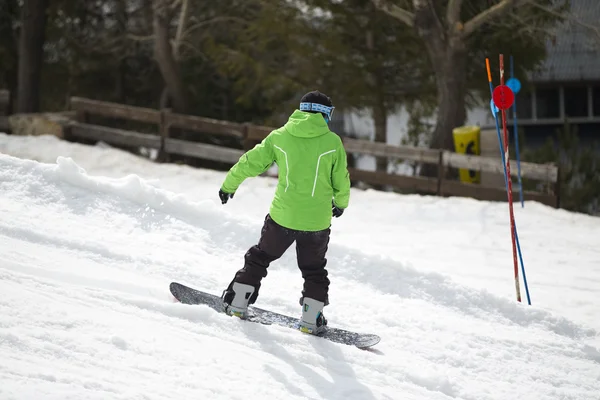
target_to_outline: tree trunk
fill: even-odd
[[[374,142],[386,143],[387,135],[387,111],[384,104],[378,104],[378,105],[373,108],[373,116],[375,128],[375,135]],[[387,157],[376,157],[376,171],[388,172],[388,165],[389,161]]]
[[[14,21],[19,18],[19,8],[16,0],[6,0],[4,7],[0,7],[0,36],[1,46],[5,48],[7,53],[7,58],[3,60],[4,71],[4,75],[0,84],[6,87],[10,93],[7,113],[12,115],[16,102],[18,72],[18,35],[16,30],[13,26]]]
[[[116,67],[115,76],[115,88],[114,97],[117,102],[126,102],[126,97],[127,89],[126,85],[127,81],[127,70],[126,57],[119,54]],[[126,39],[127,31],[128,19],[127,7],[126,0],[120,0],[116,2],[116,19],[118,34],[121,36],[120,41],[122,46]],[[120,54],[127,54],[124,52]]]
[[[466,118],[466,106],[465,102],[466,90],[466,76],[465,72],[467,57],[463,43],[456,43],[449,45],[442,51],[431,56],[436,78],[438,105],[435,127],[431,138],[430,147],[436,149],[442,149],[454,151],[454,146],[452,130],[456,127],[463,125]],[[421,170],[421,176],[434,177],[438,174],[437,165],[429,164],[424,164]]]
[[[177,62],[170,42],[169,25],[170,18],[167,4],[162,0],[156,0],[154,4],[154,15],[153,19],[154,37],[154,56],[158,65],[172,101],[174,111],[181,113],[185,113],[187,109],[184,86],[179,71]]]
[[[465,123],[466,113],[465,97],[466,93],[466,72],[467,52],[464,40],[459,34],[452,34],[446,31],[431,7],[424,5],[415,12],[415,28],[418,35],[422,38],[435,73],[438,99],[438,106],[436,118],[436,125],[432,135],[430,148],[453,150],[452,129]],[[437,166],[425,164],[420,172],[422,176],[437,176]]]
[[[40,105],[40,97],[41,75],[43,56],[43,46],[45,38],[45,31],[47,19],[47,14],[48,0],[25,0],[23,4],[21,15],[21,26],[19,48],[17,99],[16,112],[20,113],[35,112],[39,111]]]
[[[386,143],[387,139],[387,112],[384,92],[385,90],[385,81],[379,68],[375,67],[370,73],[369,80],[377,94],[376,101],[372,109],[375,132],[374,139],[375,142]],[[375,38],[373,30],[367,29],[365,33],[366,46],[373,58],[378,56],[374,54],[375,44]],[[387,157],[376,157],[376,171],[387,172],[389,161]],[[373,7],[368,7],[373,15],[378,11]]]
[[[438,60],[435,65],[434,63],[437,83],[438,99],[438,108],[436,120],[436,125],[432,136],[431,147],[450,150],[454,149],[452,132],[453,128],[464,124],[466,117],[466,107],[465,103],[466,89],[466,76],[465,71],[467,59],[466,51],[462,48],[450,47],[450,45],[442,56],[444,61]]]
[[[171,108],[171,106],[168,88],[164,87],[161,93],[160,99],[159,102],[159,108],[162,109],[166,109]]]

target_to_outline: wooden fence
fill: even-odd
[[[158,150],[164,155],[179,155],[234,164],[244,152],[266,137],[274,128],[229,122],[194,116],[173,113],[168,110],[159,110],[73,97],[70,101],[70,109],[75,112],[76,119],[65,128],[67,138],[94,140],[100,140],[117,145],[137,147],[141,146]],[[351,180],[377,185],[388,185],[405,191],[448,196],[470,197],[482,200],[507,201],[505,187],[491,187],[445,179],[445,170],[449,167],[504,174],[501,159],[460,154],[443,150],[404,146],[397,146],[351,138],[342,138],[347,153],[355,153],[438,165],[439,175],[435,178],[408,176],[350,168]],[[533,200],[555,207],[559,207],[559,174],[556,165],[521,162],[522,178],[545,182],[546,192],[524,191],[524,199]],[[170,128],[179,128],[189,131],[238,139],[243,146],[243,150],[205,143],[199,143],[170,137]],[[153,134],[113,128],[88,123],[91,115],[148,123],[155,126]],[[517,167],[511,169],[511,175],[516,176]],[[518,193],[513,193],[513,202],[518,198]],[[511,160],[512,166],[517,164]]]

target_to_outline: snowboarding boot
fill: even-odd
[[[236,316],[240,318],[244,318],[247,316],[249,300],[255,290],[253,286],[236,282],[234,282],[230,289],[224,291],[221,297],[223,301],[223,308],[225,313],[232,316]]]
[[[300,303],[302,306],[302,316],[299,324],[299,328],[302,332],[311,334],[318,335],[324,331],[327,324],[327,321],[323,314],[324,303],[311,298],[304,297],[300,299]]]

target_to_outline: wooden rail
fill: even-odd
[[[86,139],[101,140],[113,144],[134,147],[146,147],[156,149],[160,149],[162,145],[161,137],[131,131],[81,123],[75,123],[70,126],[70,136]]]
[[[504,174],[504,167],[498,159],[486,157],[476,156],[444,151],[443,156],[443,164],[449,167],[499,173]],[[552,164],[538,164],[527,162],[521,162],[521,177],[556,183],[558,178],[558,168]],[[518,172],[517,168],[511,168],[511,176],[518,176]],[[517,161],[510,159],[511,165],[517,166]]]
[[[439,150],[406,146],[394,146],[383,143],[349,138],[343,138],[344,146],[347,152],[355,152],[367,154],[375,156],[383,156],[391,158],[401,159],[426,163],[437,164],[439,160]]]
[[[245,128],[243,124],[239,124],[218,120],[194,116],[191,116],[166,112],[164,121],[168,127],[175,127],[200,132],[220,135],[225,136],[232,136],[242,139],[245,135]]]
[[[87,116],[91,114],[114,118],[118,118],[128,120],[156,124],[160,124],[161,120],[161,112],[157,110],[148,108],[138,107],[108,102],[92,100],[78,97],[71,97],[70,102],[70,108],[80,114],[77,119],[82,118],[81,122],[87,122]]]
[[[174,154],[232,164],[236,162],[243,153],[268,135],[274,128],[236,123],[173,113],[169,110],[157,110],[74,97],[69,103],[78,120],[72,123],[68,129],[70,136],[104,141],[126,146],[140,146],[158,149],[165,154]],[[352,180],[378,185],[389,185],[402,190],[448,196],[458,196],[471,197],[483,200],[506,201],[507,197],[504,187],[490,187],[444,179],[442,172],[448,168],[461,168],[489,172],[504,173],[503,166],[499,159],[472,155],[460,154],[443,150],[406,146],[398,146],[358,139],[343,138],[343,143],[347,153],[355,153],[438,165],[440,173],[438,177],[432,178],[406,176],[375,171],[368,171],[350,168],[349,172]],[[558,168],[552,164],[538,164],[521,162],[521,177],[546,182],[554,189],[554,193],[524,192],[524,199],[537,201],[555,207],[559,206],[558,188],[559,180]],[[89,115],[101,115],[107,117],[143,122],[156,125],[156,135],[87,124]],[[244,146],[244,150],[235,149],[217,145],[170,138],[170,128],[178,128],[203,134],[232,138],[241,142]],[[514,167],[510,173],[516,176],[518,170]],[[513,200],[518,201],[518,193],[514,192]]]
[[[169,138],[165,140],[164,147],[164,151],[169,154],[175,154],[205,159],[233,164],[235,164],[244,152],[241,150],[209,144],[199,143],[195,143],[183,140]]]

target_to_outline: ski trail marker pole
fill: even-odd
[[[504,86],[504,73],[503,56],[500,54],[500,73],[501,85],[494,89],[492,85],[491,72],[488,58],[486,58],[486,66],[490,91],[492,95],[491,107],[496,123],[496,125],[505,175],[505,182],[507,190],[511,228],[511,237],[512,241],[515,281],[515,285],[517,300],[521,303],[520,287],[519,283],[517,259],[515,244],[518,239],[512,204],[512,186],[510,176],[510,169],[508,145],[508,137],[506,129],[506,109],[509,108],[514,100],[514,95],[508,86]],[[504,132],[504,152],[502,149],[502,139],[500,135],[500,131],[496,114],[499,109],[502,111],[502,116]],[[520,253],[520,245],[519,247],[519,255]]]
[[[514,101],[514,94],[508,87],[504,85],[504,61],[503,54],[499,54],[500,76],[500,85],[494,89],[493,98],[494,102],[501,111],[503,130],[504,146],[505,160],[508,192],[507,190],[511,230],[511,234],[513,254],[515,281],[515,285],[517,300],[521,302],[520,286],[518,272],[518,266],[516,246],[515,235],[515,227],[512,196],[512,181],[510,171],[509,140],[506,123],[506,110],[511,106]]]
[[[491,110],[494,117],[498,141],[500,153],[502,161],[504,173],[505,183],[505,187],[508,191],[508,186],[507,179],[505,157],[503,149],[503,141],[501,135],[497,117],[497,114],[499,111],[498,107],[494,104],[493,97],[493,89],[491,77],[491,72],[489,64],[489,59],[486,58],[486,66],[488,75],[488,79],[490,91],[490,95],[492,98],[490,101]],[[529,306],[531,304],[530,295],[529,293],[527,280],[522,256],[516,223],[515,224],[515,238],[522,270],[524,283],[525,287]]]

